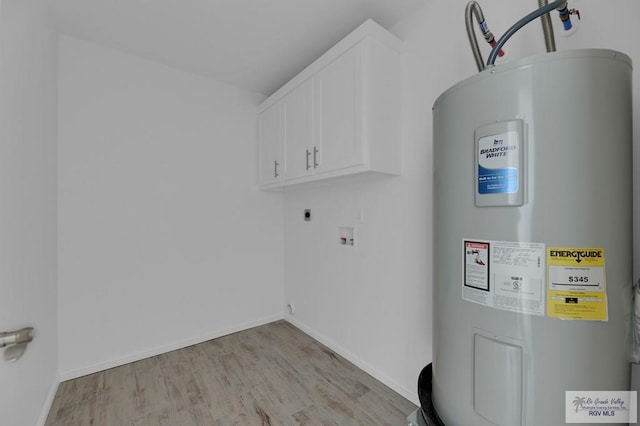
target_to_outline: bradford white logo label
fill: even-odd
[[[565,423],[635,423],[637,420],[637,391],[565,391]]]
[[[518,191],[519,181],[519,171],[518,167],[520,142],[518,133],[514,131],[510,131],[500,134],[483,137],[478,140],[477,162],[478,166],[478,192],[481,194],[499,194],[514,193]]]
[[[510,151],[517,151],[517,145],[504,146],[504,140],[500,139],[494,139],[492,147],[486,148],[480,150],[480,155],[486,158],[506,157]]]

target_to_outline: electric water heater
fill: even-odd
[[[632,281],[632,120],[631,61],[627,55],[612,50],[586,49],[541,54],[489,68],[449,88],[434,103],[434,345],[432,399],[436,412],[445,425],[564,426],[568,391],[620,391],[629,389],[628,339]]]

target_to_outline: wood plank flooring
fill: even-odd
[[[279,321],[196,345],[62,383],[59,387],[45,426],[144,426],[271,425],[405,425],[407,416],[416,406],[286,321]]]

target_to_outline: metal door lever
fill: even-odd
[[[5,361],[14,361],[21,357],[25,351],[27,344],[33,340],[34,334],[34,329],[31,327],[27,327],[20,330],[9,332],[0,332],[0,348],[7,347],[4,353],[4,357]]]

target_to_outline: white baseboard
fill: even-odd
[[[123,365],[190,346],[227,335],[283,319],[282,314],[251,321],[222,329],[215,330],[207,334],[178,341],[144,351],[128,355],[124,357],[92,365],[78,369],[62,372],[60,374],[60,382],[73,379]]]
[[[53,381],[46,399],[43,405],[40,416],[37,423],[37,426],[44,426],[46,422],[47,418],[52,406],[60,382],[59,376],[56,375],[53,380]]]
[[[307,334],[326,346],[413,403],[419,406],[419,402],[415,391],[406,389],[384,374],[329,338],[318,332],[293,316],[281,314],[264,318],[213,331],[204,335],[179,341],[173,343],[105,362],[78,369],[60,373],[58,380],[53,384],[38,425],[42,426],[46,420],[47,415],[52,404],[59,382],[69,380],[123,365],[168,352],[186,347],[276,321],[284,319]]]
[[[387,386],[416,405],[420,405],[417,394],[415,390],[408,390],[398,384],[393,380],[340,345],[305,324],[292,315],[285,315],[284,319],[307,334],[326,346]]]

